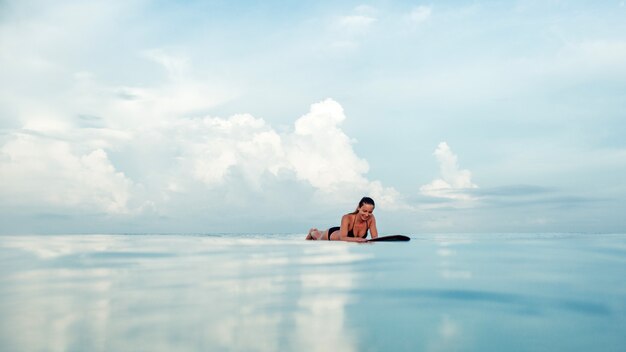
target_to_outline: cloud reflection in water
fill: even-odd
[[[10,323],[2,323],[2,350],[141,350],[160,351],[183,350],[244,350],[265,351],[288,350],[327,350],[335,347],[348,352],[355,349],[353,338],[345,324],[344,307],[354,280],[349,263],[361,260],[364,256],[351,254],[349,248],[341,245],[311,247],[310,243],[248,238],[162,236],[31,236],[2,238],[1,253],[12,253],[10,265],[2,268],[1,309],[3,316],[10,316]],[[341,264],[339,269],[331,267],[336,263]]]
[[[622,329],[625,323],[623,282],[626,239],[623,235],[476,235],[416,235],[409,243],[354,244],[303,240],[303,236],[219,236],[0,236],[0,332],[0,350],[76,350],[103,351],[132,350],[159,351],[236,350],[257,351],[294,350],[413,350],[436,351],[472,350],[537,350],[537,346],[550,346],[550,350],[586,351],[590,350],[621,351],[626,342]]]

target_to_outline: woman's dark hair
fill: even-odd
[[[373,205],[371,206],[375,207],[375,203],[373,199],[369,197],[363,197],[359,202],[357,207],[353,214],[357,214],[359,212],[359,208],[366,204]]]

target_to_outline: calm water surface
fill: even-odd
[[[491,234],[487,235],[414,235],[411,242],[364,244],[304,241],[304,235],[92,235],[44,236],[0,236],[0,351],[475,351],[626,351],[626,235],[585,235],[553,234],[521,235]]]

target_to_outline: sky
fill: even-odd
[[[375,198],[378,229],[382,234],[507,232],[626,232],[626,1],[314,1],[79,1],[1,0],[0,5],[0,233],[306,233],[310,227],[327,228],[338,224],[343,214],[353,211],[362,195]]]

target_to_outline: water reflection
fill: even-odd
[[[604,316],[608,316],[612,314],[610,307],[604,303],[584,300],[578,300],[559,298],[545,297],[534,295],[526,295],[497,292],[464,290],[436,290],[432,289],[416,290],[404,290],[395,291],[389,290],[380,291],[378,294],[406,300],[407,302],[416,299],[430,299],[447,301],[448,305],[455,302],[462,304],[473,304],[472,308],[477,308],[476,304],[484,304],[480,310],[509,309],[519,311],[542,310],[561,310],[588,315],[588,314]],[[370,291],[369,294],[373,295],[377,293]]]
[[[411,242],[363,245],[302,240],[302,236],[6,236],[0,239],[0,351],[172,351],[234,350],[257,351],[307,350],[376,351],[399,350],[440,351],[477,350],[513,350],[622,351],[626,343],[626,288],[623,278],[626,274],[626,236],[589,237],[579,236],[447,236],[415,237]]]
[[[350,264],[364,259],[364,254],[352,254],[349,246],[341,245],[312,247],[309,243],[248,238],[159,236],[104,236],[3,237],[0,248],[2,261],[0,294],[2,298],[0,313],[11,318],[9,324],[5,318],[0,330],[2,350],[82,350],[99,351],[122,350],[176,351],[195,350],[248,350],[253,351],[355,349],[354,336],[346,325],[345,306],[355,281]]]
[[[460,334],[460,326],[449,315],[445,314],[440,317],[437,328],[437,333],[434,339],[429,340],[426,351],[431,352],[456,351],[463,350],[459,336]]]
[[[331,350],[350,351],[355,350],[355,338],[346,327],[345,314],[345,306],[348,300],[348,294],[337,289],[350,289],[352,278],[349,272],[329,275],[317,273],[303,274],[301,278],[302,287],[305,293],[301,297],[298,302],[299,309],[295,319],[296,327],[292,348],[307,346],[310,351],[327,351]]]
[[[459,264],[454,261],[457,255],[457,251],[451,248],[456,245],[465,245],[471,243],[469,240],[453,240],[438,238],[437,241],[439,248],[437,254],[439,258],[440,276],[447,280],[468,280],[472,279],[472,273],[471,271],[459,268]]]

